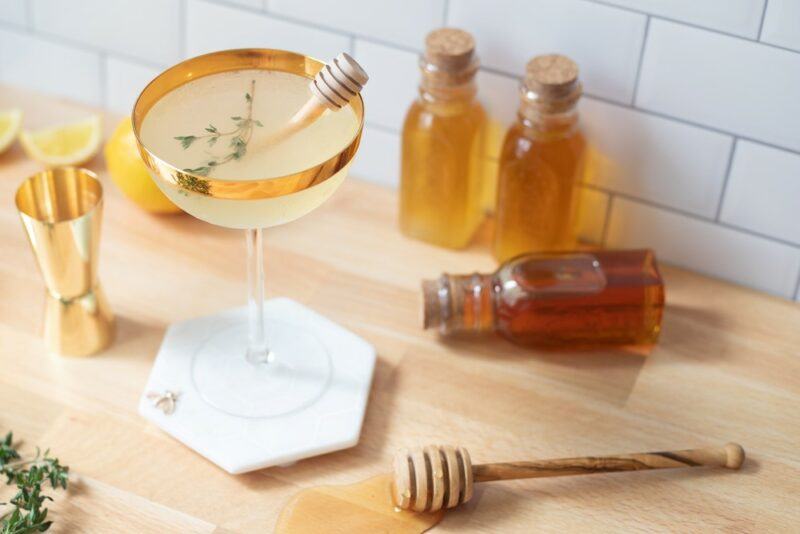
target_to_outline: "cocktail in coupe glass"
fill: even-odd
[[[142,157],[162,191],[186,212],[211,224],[246,230],[249,296],[248,319],[232,323],[222,320],[197,334],[203,341],[191,345],[191,382],[206,404],[234,417],[263,418],[290,415],[316,402],[330,385],[332,371],[331,346],[304,321],[264,317],[262,228],[284,224],[307,214],[328,199],[343,181],[359,144],[363,122],[363,103],[359,95],[339,110],[325,112],[314,123],[275,143],[274,136],[310,98],[309,82],[325,64],[301,54],[271,49],[244,49],[217,52],[190,59],[163,72],[143,90],[133,110],[133,124]]]

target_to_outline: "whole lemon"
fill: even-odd
[[[104,153],[108,169],[112,179],[125,196],[147,211],[154,213],[178,213],[182,210],[169,200],[159,189],[152,179],[146,166],[142,160],[138,151],[130,117],[121,121],[104,147]]]

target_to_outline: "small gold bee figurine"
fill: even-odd
[[[180,394],[167,390],[162,394],[155,392],[150,392],[147,394],[147,398],[152,401],[154,406],[162,411],[165,415],[170,415],[174,412],[177,400]]]

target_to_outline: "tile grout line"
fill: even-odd
[[[800,149],[794,149],[753,138],[730,132],[711,126],[694,122],[680,117],[670,115],[598,95],[586,91],[586,97],[613,105],[641,112],[648,115],[673,121],[728,136],[737,136],[739,139],[800,155]],[[371,37],[354,34],[350,34],[290,18],[271,13],[267,16],[280,20],[306,26],[342,36],[346,36],[402,51],[414,53],[419,53],[419,50]],[[69,39],[54,35],[36,32],[35,35],[55,43],[65,43],[79,49],[95,52],[102,49],[95,48]],[[109,52],[110,56],[119,58],[155,68],[163,68],[163,66],[117,52]],[[481,66],[481,70],[511,79],[518,80],[517,76],[502,70],[491,67]],[[0,22],[0,27],[5,27],[12,31],[19,31],[19,27],[6,23]],[[217,0],[217,4],[233,8],[233,5]],[[265,16],[263,12],[245,8],[244,10]],[[595,0],[585,0],[584,1],[595,2]],[[659,18],[654,16],[650,18]]]
[[[672,116],[664,113],[645,108],[635,107],[631,107],[630,109],[649,115],[695,127],[701,129],[730,137],[734,137],[740,140],[751,142],[797,155],[800,155],[800,148],[796,149],[790,148],[750,137],[692,121],[679,117]],[[590,98],[606,102],[613,105],[615,102],[606,100],[589,95]]]
[[[163,70],[164,66],[150,61],[135,57],[116,51],[112,51],[105,48],[92,46],[57,35],[38,31],[29,33],[16,26],[0,21],[0,28],[10,32],[15,33],[42,40],[49,43],[89,53],[98,54],[104,53],[112,57],[140,65]]]
[[[635,107],[635,105],[641,78],[642,70],[648,39],[649,29],[651,17],[648,15],[645,22],[644,32],[642,42],[640,53],[637,66],[637,71],[633,90],[630,104]]]
[[[444,0],[443,6],[442,19],[442,26],[447,26],[449,16],[450,0]]]
[[[761,42],[762,34],[766,17],[767,8],[768,6],[769,0],[764,0],[764,5],[762,11],[761,18],[756,39],[759,42]]]
[[[230,0],[204,0],[205,2],[223,6],[233,9],[244,11],[281,20],[292,23],[344,36],[350,35],[340,29],[319,24],[315,22],[290,16],[269,10],[263,10],[244,5],[234,3]],[[601,0],[582,0],[585,2],[592,3],[615,9],[646,15],[653,19],[662,20],[703,30],[769,47],[797,53],[797,50],[769,43],[763,43],[753,39],[679,20],[661,16],[634,9],[606,3]],[[358,38],[364,39],[379,44],[403,50],[419,53],[420,49],[360,34],[353,34]]]
[[[658,112],[615,101],[608,98],[590,94],[586,94],[589,98],[603,102],[619,107],[635,110],[644,114],[654,116],[725,135],[734,137],[734,144],[739,140],[745,140],[765,146],[795,154],[800,154],[798,151],[759,140],[736,135],[729,132]],[[54,43],[63,44],[76,49],[97,53],[102,66],[105,62],[104,58],[117,58],[137,64],[154,68],[163,68],[138,58],[133,58],[122,53],[114,52],[95,47],[50,34],[37,32],[32,28],[27,28],[35,36]],[[595,187],[596,189],[609,195],[609,203],[613,203],[613,198],[618,195],[622,198],[627,198],[633,201],[650,205],[655,208],[662,209],[708,222],[712,221],[688,212],[655,203],[633,196],[622,194],[616,192]],[[719,223],[720,226],[765,239],[797,248],[796,244],[756,232],[730,225]],[[397,44],[366,36],[357,37],[354,33],[349,35],[352,42],[357,38],[361,38],[366,41],[401,50],[417,52],[418,51]],[[320,27],[300,20],[269,14],[274,18],[311,27],[315,27],[331,33],[329,28]],[[399,135],[399,131],[379,124],[367,123],[371,127],[389,134]],[[519,78],[501,70],[483,67],[483,70],[515,80]],[[186,0],[182,0],[181,5],[184,11],[181,15],[182,27],[186,25],[185,6]],[[0,26],[4,26],[15,32],[21,30],[17,26],[0,23]],[[722,32],[715,32],[734,37],[739,37],[744,40],[748,39]],[[348,35],[334,29],[332,33]],[[105,86],[101,92],[104,98]],[[646,46],[646,36],[642,46]],[[107,75],[103,66],[103,76]],[[649,16],[646,28],[649,27]],[[181,42],[182,46],[185,46],[185,42]],[[730,157],[733,158],[733,149]],[[32,9],[29,4],[28,11]],[[30,25],[30,13],[29,16],[29,27]],[[690,26],[696,25],[686,24]]]
[[[793,155],[800,156],[800,149],[795,149],[779,145],[766,141],[723,130],[715,127],[691,121],[683,118],[617,101],[590,93],[584,91],[584,98],[601,102],[620,108],[626,109],[640,113],[644,115],[655,117],[700,129],[706,131],[729,137],[738,141],[745,141],[789,153]],[[489,67],[480,66],[480,70],[506,78],[518,82],[519,78],[506,72]],[[373,124],[385,130],[399,133],[399,131],[388,126]]]
[[[702,25],[657,14],[651,13],[641,10],[609,3],[603,0],[582,0],[585,2],[601,5],[610,8],[643,15],[647,15],[654,19],[685,26],[714,33],[720,35],[738,39],[765,46],[795,53],[798,53],[798,50],[783,46],[757,40],[756,38],[751,38]]]
[[[736,150],[738,143],[738,138],[734,137],[728,158],[719,199],[714,221],[719,222],[729,181]]]
[[[350,35],[349,40],[349,54],[354,57],[355,57],[356,41],[356,39],[354,35]]]
[[[753,138],[711,126],[661,112],[604,97],[584,90],[583,97],[618,107],[627,109],[651,116],[679,123],[730,137],[735,137],[741,140],[751,142],[772,148],[788,152],[793,154],[800,155],[800,149],[794,149],[779,145],[766,141]],[[513,74],[491,67],[481,66],[479,70],[506,78],[518,82],[519,78]]]
[[[656,209],[692,219],[696,221],[727,229],[758,238],[795,249],[800,250],[800,243],[790,241],[772,236],[722,221],[716,221],[698,214],[686,211],[650,200],[625,193],[608,189],[593,184],[581,183],[583,187],[601,192],[609,195]]]
[[[262,11],[251,7],[232,3],[227,0],[204,0],[205,2],[266,17],[285,22],[345,37],[352,37],[372,43],[396,49],[402,51],[411,52],[416,54],[420,53],[421,49],[385,40],[364,34],[352,33],[334,27],[322,25],[318,23],[294,17],[277,12],[269,10]]]

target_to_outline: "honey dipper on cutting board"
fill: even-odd
[[[399,508],[421,512],[433,512],[445,508],[451,508],[466,502],[472,497],[474,483],[502,480],[591,474],[688,467],[724,467],[738,470],[746,457],[743,448],[734,442],[720,447],[629,454],[608,456],[571,458],[473,465],[466,448],[440,445],[401,451],[394,459],[392,494],[394,502]]]

